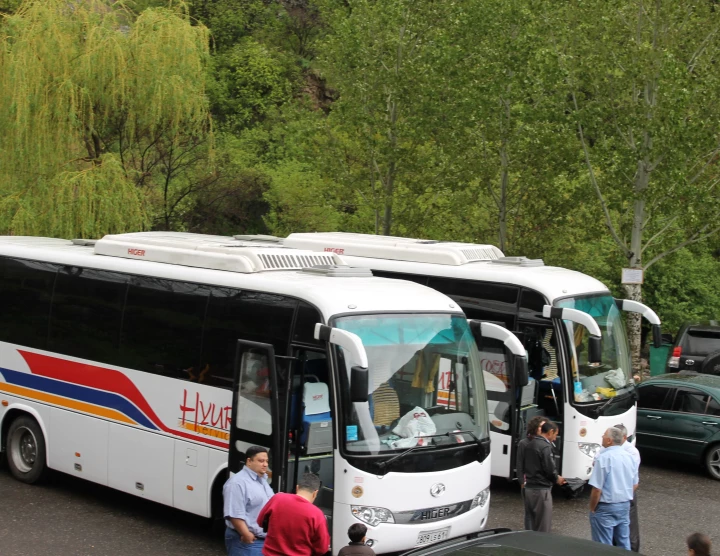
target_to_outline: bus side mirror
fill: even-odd
[[[357,366],[353,366],[351,369],[350,386],[350,398],[352,403],[359,403],[368,402],[369,398],[369,389],[368,370],[365,368]]]
[[[517,355],[513,355],[513,374],[514,386],[522,388],[528,385],[529,379],[528,363],[525,356]]]

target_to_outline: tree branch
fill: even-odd
[[[577,125],[580,138],[591,182],[594,188],[600,202],[605,218],[607,226],[614,240],[625,256],[630,257],[630,251],[625,243],[618,235],[612,222],[610,214],[598,184],[592,167],[586,142],[584,138],[584,134],[582,125],[578,118]],[[579,111],[576,98],[575,91],[571,92],[576,115]]]
[[[641,254],[645,252],[648,247],[657,239],[668,230],[673,223],[679,218],[676,216],[671,218],[665,226],[659,231],[646,241],[644,245],[641,250]]]
[[[720,231],[720,225],[709,232],[703,234],[703,232],[709,228],[709,224],[707,224],[687,240],[681,243],[675,247],[658,255],[652,259],[644,266],[644,270],[646,270],[655,263],[667,256],[687,246],[698,242],[704,240]]]

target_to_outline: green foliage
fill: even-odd
[[[664,332],[675,334],[683,322],[696,320],[700,321],[720,318],[720,261],[702,249],[683,249],[662,260],[648,275],[646,283],[646,302],[650,304],[662,319]]]
[[[202,75],[208,59],[208,29],[192,25],[183,9],[157,8],[144,10],[137,19],[121,5],[109,5],[98,0],[79,3],[70,11],[63,0],[25,1],[6,22],[0,52],[0,105],[6,108],[0,112],[0,181],[5,185],[1,193],[6,209],[0,216],[0,228],[9,232],[63,235],[99,234],[112,230],[143,228],[147,221],[145,199],[159,183],[167,184],[168,171],[163,175],[162,169],[172,168],[172,154],[185,143],[202,142],[210,129]]]
[[[264,46],[252,37],[244,37],[230,48],[214,57],[214,79],[210,91],[214,117],[228,129],[236,133],[264,119],[271,109],[290,100],[295,79],[294,68],[288,59]]]

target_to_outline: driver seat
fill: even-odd
[[[371,411],[373,418],[373,424],[376,426],[389,426],[400,417],[400,407],[399,398],[396,391],[390,386],[388,382],[384,382],[373,392],[370,398]]]

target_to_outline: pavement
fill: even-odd
[[[52,473],[42,485],[26,485],[13,480],[3,466],[0,470],[0,556],[126,555],[141,556],[184,555],[223,555],[224,551],[222,535],[212,531],[208,520],[59,473]],[[646,459],[641,468],[641,488],[638,499],[641,527],[641,551],[648,556],[678,556],[687,554],[685,539],[691,532],[700,531],[710,535],[720,550],[720,482],[708,478],[699,467]],[[522,528],[523,512],[517,485],[501,480],[493,480],[489,527]],[[555,533],[590,539],[586,496],[569,501],[559,495],[554,498],[553,529]]]

